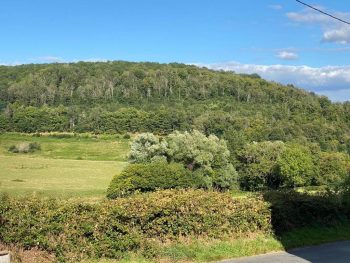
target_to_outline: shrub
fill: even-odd
[[[41,150],[41,147],[39,143],[36,142],[28,143],[23,142],[25,143],[20,143],[16,145],[13,145],[9,147],[8,151],[15,153],[31,153],[36,151]]]
[[[127,133],[123,135],[123,139],[130,139],[131,138],[130,134]]]
[[[153,238],[160,238],[163,240],[176,238],[180,236],[221,238],[230,235],[243,233],[264,232],[271,232],[271,218],[268,204],[264,202],[261,198],[253,198],[233,199],[229,193],[222,193],[215,191],[211,191],[187,189],[176,189],[174,190],[165,190],[132,196],[127,198],[120,198],[112,202],[113,206],[122,208],[121,213],[124,220],[132,225],[138,226],[146,237]]]
[[[237,185],[237,179],[238,175],[234,167],[230,162],[230,154],[225,141],[214,135],[205,136],[204,134],[196,130],[182,133],[176,132],[168,135],[166,139],[168,144],[167,150],[166,152],[169,159],[175,162],[182,162],[189,169],[195,171],[200,171],[202,175],[209,178],[210,186],[216,189],[223,190],[233,188]]]
[[[278,173],[281,179],[283,185],[290,188],[300,186],[310,185],[313,178],[316,170],[313,161],[312,157],[309,151],[306,147],[298,146],[291,146],[286,149],[278,160]]]
[[[246,145],[238,154],[238,160],[240,161],[239,170],[239,180],[241,188],[245,190],[260,190],[268,188],[277,188],[281,185],[281,181],[277,173],[276,174],[278,164],[277,162],[283,152],[285,151],[286,147],[284,143],[280,141],[266,141],[262,142],[254,142]]]
[[[147,245],[150,239],[172,240],[181,236],[194,238],[203,237],[221,238],[230,235],[255,232],[270,232],[270,213],[267,204],[260,199],[241,199],[233,200],[229,193],[209,192],[201,190],[165,190],[156,192],[92,204],[83,204],[70,201],[63,201],[43,199],[33,197],[22,199],[14,199],[4,196],[0,198],[0,242],[14,245],[28,249],[35,247],[55,254],[58,262],[76,262],[85,257],[99,258],[103,257],[120,259],[127,251],[151,250],[143,254],[148,255],[154,254],[154,246]]]
[[[151,162],[155,159],[159,159],[159,157],[165,156],[167,144],[164,140],[160,140],[158,137],[151,133],[142,133],[135,138],[131,145],[131,150],[128,158],[130,163],[147,163]]]
[[[339,223],[350,219],[350,196],[332,195],[309,195],[304,193],[288,192],[269,192],[264,195],[265,201],[260,197],[241,198],[233,199],[229,193],[222,193],[214,191],[176,189],[159,191],[90,204],[70,201],[43,199],[36,197],[27,197],[19,200],[0,195],[0,242],[6,245],[13,245],[27,249],[36,248],[55,254],[58,262],[77,262],[84,257],[99,258],[103,257],[119,259],[128,252],[144,250],[142,254],[152,256],[156,252],[156,244],[149,241],[155,240],[166,242],[178,240],[180,237],[197,238],[207,237],[220,239],[237,235],[256,233],[270,233],[274,230],[279,233],[316,224],[330,224]]]
[[[116,176],[113,178],[107,191],[107,198],[114,198],[128,195],[137,191],[143,192],[152,191],[159,189],[184,188],[199,187],[201,184],[201,177],[194,174],[184,168],[182,164],[173,163],[169,164],[166,162],[154,162],[156,163],[142,164],[131,164],[125,168],[121,174]]]
[[[349,196],[336,194],[324,193],[313,194],[301,193],[293,191],[271,191],[264,194],[264,199],[271,204],[272,222],[273,227],[276,232],[280,233],[303,227],[314,225],[329,225],[349,220],[350,218],[350,200]]]
[[[34,197],[18,200],[2,197],[0,201],[0,242],[7,244],[12,244],[27,249],[34,248],[38,248],[55,254],[59,262],[65,262],[69,261],[76,262],[82,257],[99,257],[120,258],[124,251],[135,249],[140,247],[140,234],[125,222],[121,222],[119,217],[114,216],[111,209],[106,209],[106,206],[99,204],[82,204],[66,202],[61,202],[54,200],[41,199]]]
[[[133,142],[131,146],[131,151],[129,157],[129,162],[134,163],[149,163],[154,161],[163,160],[170,162],[182,163],[187,169],[207,178],[206,182],[208,187],[212,187],[221,190],[231,189],[237,186],[237,172],[229,160],[230,154],[225,141],[220,139],[214,135],[206,136],[201,132],[194,130],[195,131],[181,133],[176,131],[164,138],[159,138],[151,133],[144,133],[139,135]]]
[[[327,152],[321,154],[319,164],[320,169],[319,170],[319,176],[317,179],[317,184],[322,185],[337,186],[343,182],[349,175],[350,166],[349,155],[342,153],[325,153]]]

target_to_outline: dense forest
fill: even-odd
[[[16,66],[0,66],[0,130],[5,131],[32,132],[59,131],[86,132],[102,133],[151,132],[164,135],[176,130],[184,131],[194,129],[226,139],[232,152],[236,151],[249,142],[275,140],[305,144],[315,143],[324,151],[350,152],[350,103],[333,103],[328,99],[289,85],[285,86],[278,83],[266,81],[255,74],[250,75],[211,70],[183,64],[136,63],[117,61],[88,63],[84,62],[64,64],[36,64]]]

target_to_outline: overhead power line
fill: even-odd
[[[350,25],[350,22],[344,20],[333,15],[319,9],[315,7],[303,2],[299,0],[295,0],[298,2],[303,5],[304,5],[308,7],[325,15],[337,20],[343,23]]]

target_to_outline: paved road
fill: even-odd
[[[290,250],[287,252],[279,252],[256,256],[236,259],[230,260],[222,261],[222,263],[305,263],[309,262],[316,263],[350,263],[350,241],[345,241],[341,242],[337,242],[317,246],[301,248]]]

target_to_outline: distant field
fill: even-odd
[[[109,138],[56,138],[44,136],[39,137],[17,134],[2,134],[0,137],[0,192],[12,195],[22,195],[34,193],[40,195],[65,198],[74,197],[92,198],[93,199],[103,197],[110,181],[114,175],[119,173],[126,165],[126,158],[129,147],[129,140],[125,139]],[[16,154],[8,152],[8,148],[12,145],[21,142],[36,142],[40,143],[42,150],[38,152],[30,154]]]
[[[130,140],[110,136],[84,137],[85,135],[81,135],[76,137],[66,138],[58,138],[50,136],[46,136],[36,137],[31,135],[11,133],[6,134],[0,134],[0,155],[15,156],[19,155],[8,152],[8,148],[12,145],[22,142],[36,142],[40,143],[42,150],[32,154],[27,154],[28,156],[35,157],[41,157],[59,159],[92,160],[111,161],[126,161],[126,157],[129,150],[129,144]]]

